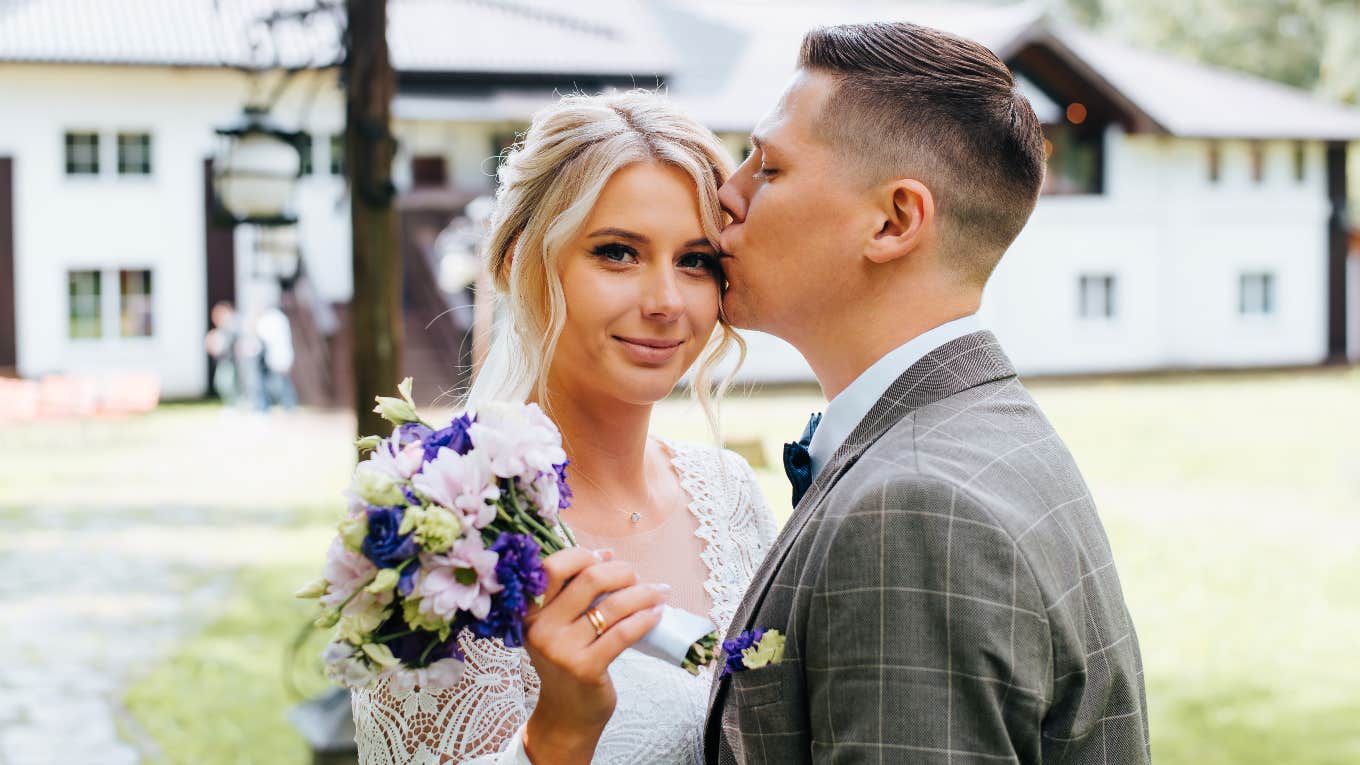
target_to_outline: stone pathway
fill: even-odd
[[[34,511],[0,519],[0,621],[4,659],[0,666],[0,765],[46,765],[50,764],[127,765],[155,753],[148,738],[140,736],[119,702],[120,693],[132,679],[166,657],[178,642],[210,616],[227,589],[230,574],[218,564],[151,555],[139,545],[126,543],[149,523],[163,532],[166,519],[129,518],[112,513],[88,514]],[[194,520],[179,518],[176,525],[192,524]]]
[[[174,653],[182,642],[215,618],[230,591],[233,572],[295,554],[318,544],[292,522],[300,508],[334,505],[352,467],[352,420],[342,413],[299,412],[277,417],[244,417],[209,406],[169,406],[143,417],[52,421],[0,428],[0,571],[0,765],[117,765],[164,760],[120,702],[127,688]]]

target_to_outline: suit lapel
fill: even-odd
[[[751,620],[763,601],[776,574],[801,533],[839,479],[871,445],[894,425],[920,406],[949,397],[975,386],[1016,375],[1013,367],[990,332],[982,331],[959,338],[936,349],[906,371],[893,383],[818,473],[764,558],[735,613],[727,634],[727,640],[751,627]],[[710,690],[706,743],[715,730],[714,710],[727,679],[714,680]]]

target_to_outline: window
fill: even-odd
[[[1209,141],[1207,148],[1207,175],[1208,179],[1211,184],[1216,184],[1220,181],[1221,175],[1221,159],[1220,148],[1217,142]]]
[[[67,175],[99,175],[99,137],[97,133],[91,132],[66,132],[65,137],[65,171]]]
[[[333,175],[345,175],[344,161],[345,149],[344,133],[331,134],[329,145],[329,172]]]
[[[122,337],[150,337],[152,333],[153,302],[152,297],[152,271],[140,270],[123,270],[119,271],[120,295],[120,331]]]
[[[1265,316],[1273,314],[1275,309],[1275,277],[1273,273],[1266,272],[1241,273],[1239,280],[1239,313],[1244,316],[1251,315]]]
[[[70,339],[97,339],[102,336],[101,305],[101,272],[94,270],[77,270],[68,272],[69,316],[68,335]]]
[[[307,176],[313,174],[314,170],[313,153],[313,139],[311,135],[303,132],[299,137],[298,149],[300,154],[300,164],[299,168],[301,176]]]
[[[413,185],[418,188],[441,187],[445,186],[447,181],[445,157],[433,155],[421,155],[414,157],[411,161],[411,168]]]
[[[1116,315],[1116,277],[1112,275],[1081,275],[1079,282],[1079,315],[1086,319],[1113,319]]]
[[[151,154],[151,136],[146,133],[119,133],[117,137],[117,167],[119,175],[150,175],[152,171]]]
[[[1047,159],[1047,169],[1042,190],[1044,194],[1102,194],[1103,141],[1100,133],[1067,125],[1046,125],[1044,146]]]

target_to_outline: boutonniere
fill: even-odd
[[[735,672],[752,670],[782,662],[785,648],[785,638],[778,630],[758,628],[741,632],[737,637],[723,643],[724,664],[719,677],[724,677]]]

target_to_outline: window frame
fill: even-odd
[[[102,137],[99,131],[67,129],[63,131],[63,159],[64,177],[69,178],[98,178],[102,173]],[[76,148],[74,144],[76,138],[92,138],[92,161],[84,170],[73,158],[73,153]]]

